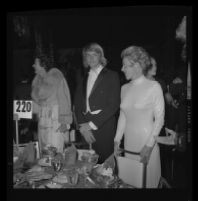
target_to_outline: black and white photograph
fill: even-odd
[[[7,12],[7,47],[10,54],[7,68],[12,76],[11,87],[11,108],[10,113],[12,130],[9,136],[8,167],[11,171],[9,188],[16,190],[21,189],[118,189],[138,190],[163,189],[184,189],[189,200],[191,200],[192,184],[192,145],[191,112],[192,38],[192,6],[113,6],[111,7],[86,7],[80,8],[27,10]]]

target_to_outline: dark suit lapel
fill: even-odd
[[[102,80],[106,72],[108,71],[107,68],[104,67],[98,76],[91,91],[90,96],[92,95],[92,94],[98,86]]]
[[[85,77],[84,75],[83,84],[83,98],[85,105],[86,108],[86,95],[87,87],[88,73],[86,73]]]

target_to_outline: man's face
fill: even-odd
[[[97,68],[100,63],[100,55],[97,53],[93,51],[90,51],[86,53],[86,58],[87,64],[91,67],[89,68],[95,69],[93,68]]]

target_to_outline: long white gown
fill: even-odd
[[[115,141],[120,141],[124,133],[124,149],[135,152],[140,152],[144,145],[152,146],[154,145],[149,162],[147,166],[147,179],[146,188],[155,188],[158,186],[161,175],[161,168],[159,148],[153,137],[158,135],[163,125],[164,121],[164,102],[163,93],[161,87],[157,81],[153,81],[146,79],[143,75],[137,79],[123,86],[121,91],[121,95],[120,116],[118,123],[118,129],[116,134]],[[137,157],[130,154],[124,155],[129,158]]]

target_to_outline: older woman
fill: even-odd
[[[39,143],[41,150],[47,145],[51,145],[57,148],[58,152],[62,152],[64,145],[64,140],[68,132],[69,126],[72,122],[72,116],[71,107],[70,94],[68,86],[66,81],[62,73],[56,68],[52,68],[49,58],[45,55],[36,56],[33,66],[36,75],[32,83],[32,91],[31,95],[34,102],[34,112],[38,114],[39,120],[38,133]]]
[[[147,182],[146,184],[147,188],[157,188],[161,175],[160,155],[158,146],[155,142],[154,137],[158,135],[163,125],[164,121],[164,100],[162,90],[158,82],[151,80],[147,79],[144,75],[150,65],[150,59],[148,54],[142,47],[132,46],[122,51],[121,56],[123,61],[123,65],[122,70],[124,73],[127,80],[131,80],[130,82],[122,86],[121,93],[121,97],[120,114],[115,138],[114,139],[114,144],[115,154],[117,154],[120,142],[124,133],[124,145],[125,149],[131,151],[136,152],[140,152],[140,161],[147,164]],[[137,156],[126,154],[126,157],[134,159],[138,157]]]

